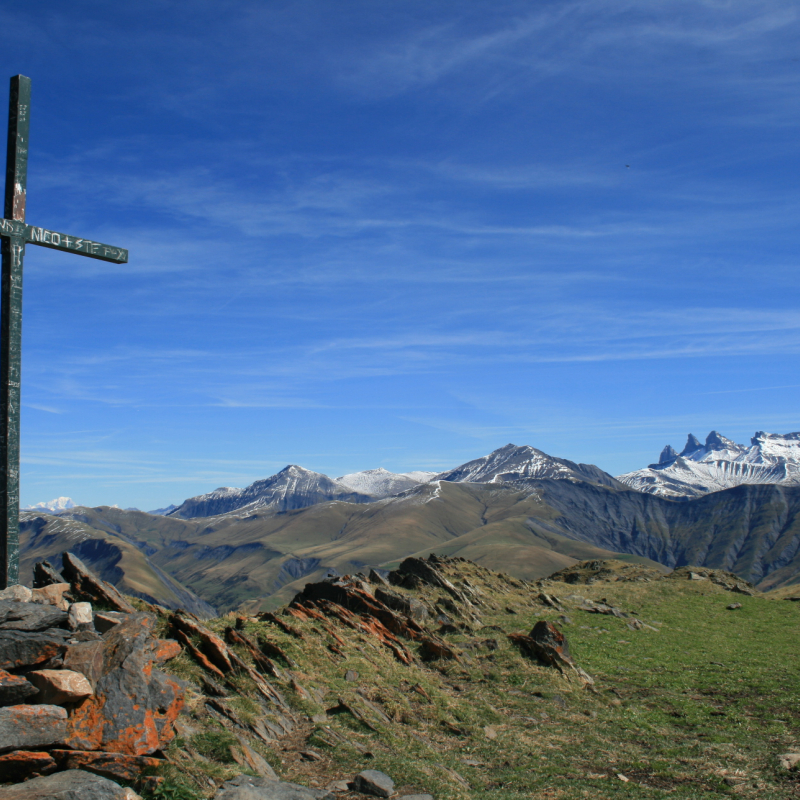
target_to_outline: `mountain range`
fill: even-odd
[[[619,481],[637,490],[666,497],[681,498],[695,497],[744,484],[770,484],[791,486],[800,485],[800,433],[772,434],[759,431],[752,437],[750,447],[738,444],[712,430],[703,444],[690,433],[685,446],[679,454],[669,444],[664,448],[657,463],[651,464],[646,468],[618,476]]]
[[[40,512],[22,514],[21,567],[24,576],[36,559],[56,557],[69,548],[126,592],[172,607],[182,606],[202,615],[210,604],[219,610],[273,608],[290,598],[308,581],[374,567],[388,569],[407,556],[435,553],[461,556],[524,579],[537,579],[584,559],[619,557],[669,568],[691,565],[728,569],[766,589],[800,582],[800,485],[740,485],[685,500],[631,488],[596,467],[552,457],[534,448],[509,445],[390,496],[367,495],[366,489],[383,492],[392,486],[391,473],[374,472],[362,482],[344,475],[351,485],[293,465],[244,489],[225,488],[188,500],[166,516],[106,507],[69,509],[53,516]]]

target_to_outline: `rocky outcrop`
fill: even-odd
[[[528,635],[513,633],[508,637],[524,653],[536,659],[541,663],[554,667],[566,675],[573,674],[585,683],[592,685],[593,681],[591,677],[574,663],[570,655],[567,639],[557,627],[548,621],[539,620]]]
[[[134,608],[113,585],[99,578],[85,566],[81,560],[70,553],[64,553],[62,557],[63,568],[62,574],[69,582],[74,593],[81,598],[98,605],[102,608],[128,613],[134,612]]]
[[[677,580],[707,580],[729,591],[750,596],[760,594],[759,590],[749,582],[730,572],[719,569],[709,569],[693,566],[686,566],[675,570],[667,577]]]

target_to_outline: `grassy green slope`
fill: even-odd
[[[280,645],[296,663],[279,686],[308,717],[290,738],[262,751],[285,780],[321,787],[369,768],[383,770],[393,778],[400,794],[429,792],[439,800],[495,800],[607,798],[710,800],[737,797],[753,800],[789,800],[800,796],[800,779],[779,768],[776,756],[800,746],[800,651],[796,648],[800,604],[734,594],[709,581],[681,580],[639,570],[639,580],[600,580],[588,586],[548,581],[534,587],[466,562],[439,566],[456,586],[466,579],[481,592],[480,623],[465,623],[464,630],[444,636],[459,654],[459,660],[401,664],[371,636],[333,621],[330,630],[313,620],[286,619],[304,635],[301,641],[257,619],[241,620],[241,629],[254,640],[265,638]],[[506,634],[527,631],[541,618],[557,623],[567,636],[574,660],[596,680],[593,689],[519,653]],[[191,770],[191,780],[204,794],[212,794],[204,775],[218,781],[235,769],[223,748],[203,762],[191,753],[201,738],[196,736],[171,745],[172,770]],[[166,667],[191,683],[187,727],[204,724],[200,668],[183,655]],[[603,598],[651,626],[632,631],[628,619],[581,611],[578,595],[597,601]],[[329,713],[343,699],[361,711],[371,728],[346,713]],[[560,598],[565,612],[541,605],[536,598],[541,589]],[[410,593],[431,607],[442,594],[437,589],[426,587]],[[230,617],[213,623],[218,631],[233,623]],[[303,700],[290,681],[314,695]],[[321,757],[311,762],[301,754],[311,749]],[[226,732],[211,720],[218,737]]]

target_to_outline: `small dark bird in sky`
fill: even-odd
[[[630,168],[630,165],[628,164],[624,165],[627,167],[625,168]]]

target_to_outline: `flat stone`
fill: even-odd
[[[68,611],[70,603],[65,595],[68,591],[70,587],[68,583],[64,582],[60,582],[32,589],[32,595],[31,602],[47,605],[53,605],[64,611]]]
[[[224,782],[214,796],[214,800],[334,800],[335,796],[326,790],[316,789],[288,782],[283,782],[243,775],[241,775],[229,781]]]
[[[365,794],[386,798],[391,797],[394,792],[394,782],[389,776],[382,772],[377,770],[364,770],[354,777],[353,781],[354,789]]]
[[[733,603],[726,606],[727,610],[735,610],[741,608],[742,608],[742,604],[737,602],[738,603]]]
[[[279,781],[279,777],[265,759],[258,753],[243,741],[236,747],[231,748],[231,754],[234,759],[240,766],[247,767],[258,773],[261,777],[276,781]]]
[[[67,622],[68,614],[57,607],[29,602],[21,602],[13,600],[1,600],[0,605],[0,630],[29,631],[41,631],[64,626]]]
[[[127,618],[127,614],[112,611],[96,612],[94,619],[95,628],[99,633],[104,633],[122,622]]]
[[[45,669],[28,672],[26,677],[40,692],[36,699],[37,703],[58,705],[85,699],[93,694],[92,686],[85,676],[79,672],[66,669],[55,670]]]
[[[92,604],[88,602],[78,602],[71,604],[68,614],[68,623],[71,630],[77,630],[83,626],[93,626],[93,611]]]
[[[348,792],[350,788],[349,782],[344,780],[338,780],[330,783],[327,788],[329,792]]]
[[[35,775],[46,775],[57,770],[57,764],[49,752],[39,751],[29,751],[17,750],[0,756],[0,780],[17,782],[25,780]]]
[[[784,753],[777,757],[780,765],[783,769],[790,770],[796,770],[800,769],[800,753]]]
[[[5,589],[0,591],[0,601],[31,602],[32,596],[32,590],[25,586],[17,584],[9,586]]]
[[[52,774],[45,777],[38,777],[16,785],[0,788],[0,800],[142,800],[135,792],[103,777],[81,770],[71,770]]]
[[[403,795],[398,798],[398,800],[434,800],[433,796],[429,794],[414,794],[412,795]]]
[[[56,629],[52,629],[45,631],[18,631],[0,630],[0,669],[8,670],[41,665],[63,655],[67,647],[66,642],[70,635],[69,631]]]
[[[70,583],[73,594],[84,599],[115,610],[128,613],[134,613],[135,609],[113,585],[101,579],[93,572],[78,558],[69,552],[64,552],[62,556],[62,574]]]
[[[16,705],[0,708],[0,752],[29,748],[38,748],[63,743],[67,731],[67,713],[65,709],[54,705]]]
[[[29,698],[37,694],[39,690],[24,677],[19,675],[14,675],[4,670],[0,670],[0,706],[9,705],[15,705],[24,702]]]
[[[163,763],[160,759],[144,756],[137,756],[119,753],[95,751],[51,750],[51,754],[61,769],[72,770],[84,770],[111,779],[132,782],[138,779],[145,770],[157,767]]]

